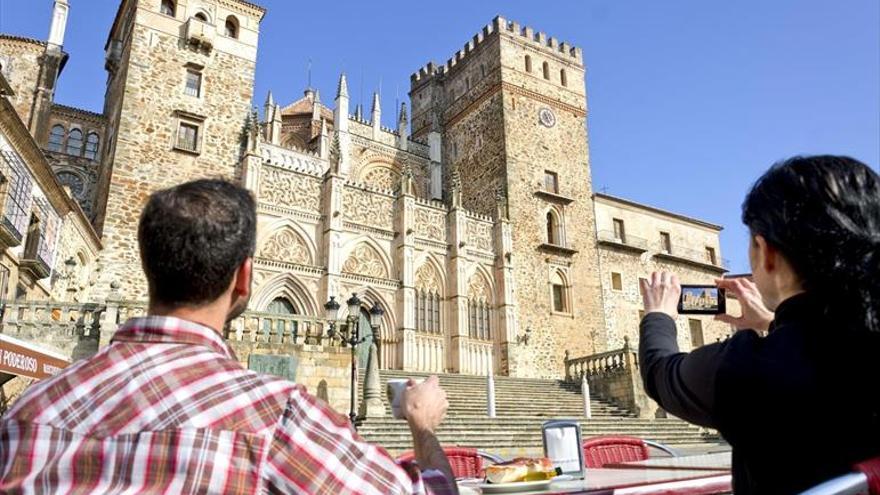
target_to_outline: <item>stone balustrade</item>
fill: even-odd
[[[443,335],[420,333],[416,333],[414,337],[414,365],[416,371],[424,371],[428,372],[441,373],[445,372],[445,338]]]
[[[469,338],[464,338],[463,347],[464,357],[462,360],[462,373],[467,374],[484,376],[494,372],[494,345],[492,342]]]
[[[629,410],[641,418],[657,417],[661,411],[656,403],[645,394],[639,369],[638,352],[630,346],[628,337],[624,337],[624,348],[582,357],[571,358],[566,351],[565,360],[566,381],[579,383],[585,375],[590,385],[590,390],[621,407]]]

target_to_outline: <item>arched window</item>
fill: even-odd
[[[567,86],[567,78],[566,74],[565,69],[560,69],[560,79],[561,83],[563,86]]]
[[[175,16],[176,7],[174,0],[162,0],[160,6],[160,13],[173,17]]]
[[[236,38],[238,37],[239,23],[236,17],[231,15],[226,18],[224,33],[227,37]]]
[[[532,63],[530,55],[525,55],[525,70],[530,73],[532,70]]]
[[[80,156],[82,154],[83,142],[83,135],[81,130],[77,129],[73,129],[69,132],[67,142],[66,153],[70,155]]]
[[[99,147],[99,136],[96,134],[98,133],[90,132],[87,137],[84,155],[86,159],[95,160],[97,156]]]
[[[564,242],[562,226],[559,213],[555,210],[551,209],[546,213],[546,225],[547,243],[553,245],[564,246]]]
[[[423,288],[417,289],[415,305],[416,325],[416,330],[421,332],[430,333],[441,333],[440,322],[440,303],[441,305],[440,295],[434,290]]]
[[[492,340],[491,323],[491,313],[489,304],[484,298],[470,298],[468,302],[468,322],[469,336],[472,338],[482,340]]]
[[[202,12],[198,12],[194,17],[198,20],[205,23],[208,23],[208,20],[207,15]]]
[[[551,280],[551,294],[553,311],[557,312],[566,313],[570,312],[568,305],[568,286],[562,274],[558,271],[553,273]]]
[[[59,124],[57,124],[51,128],[48,144],[49,150],[55,152],[60,152],[63,150],[63,146],[65,131],[65,127]]]
[[[543,68],[543,78],[549,80],[550,76],[549,63],[545,61],[542,66]]]

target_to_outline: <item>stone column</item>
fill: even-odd
[[[401,357],[400,364],[404,370],[411,370],[416,368],[415,355],[415,326],[414,303],[415,299],[414,276],[415,269],[414,264],[415,253],[414,238],[414,226],[415,198],[413,194],[413,184],[412,173],[409,167],[405,163],[401,181],[400,194],[395,202],[395,229],[396,237],[394,243],[396,261],[400,269],[401,289],[397,291],[397,310],[400,317],[401,325],[397,333],[398,341],[398,352]]]
[[[499,192],[496,198],[497,204],[496,221],[494,227],[494,245],[496,254],[495,273],[495,278],[498,289],[499,303],[496,309],[499,323],[499,336],[496,355],[497,368],[501,374],[512,375],[516,366],[513,354],[518,335],[517,310],[512,259],[514,255],[511,224],[507,212],[506,198]]]
[[[448,366],[453,372],[460,373],[466,368],[466,359],[465,344],[468,333],[467,298],[468,281],[466,276],[468,262],[468,258],[465,251],[466,241],[466,214],[461,205],[460,196],[460,186],[455,184],[452,191],[452,208],[447,217],[447,232],[450,249],[449,258],[449,271],[447,292],[450,296],[448,305],[450,313],[449,324],[450,337],[447,355]]]
[[[331,296],[335,296],[341,305],[345,305],[346,295],[340,293],[339,282],[343,260],[340,252],[343,240],[343,213],[342,202],[345,179],[331,171],[325,177],[323,185],[322,197],[323,201],[322,210],[324,220],[319,256],[321,264],[327,268],[323,279],[318,303],[322,306]]]
[[[359,408],[359,416],[369,418],[384,417],[386,411],[381,399],[381,382],[379,374],[378,359],[378,354],[376,344],[371,342],[366,371],[362,401]]]

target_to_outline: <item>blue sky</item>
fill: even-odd
[[[587,71],[591,155],[594,189],[725,225],[721,247],[734,272],[749,271],[746,253],[747,233],[739,221],[740,205],[749,186],[773,161],[798,153],[847,153],[877,168],[880,163],[880,3],[876,0],[750,0],[734,2],[695,0],[557,0],[553,2],[445,0],[441,2],[361,1],[304,2],[276,0],[255,0],[270,10],[263,22],[256,83],[256,103],[261,105],[268,88],[282,104],[298,98],[306,85],[308,60],[312,60],[312,80],[327,103],[332,99],[339,71],[347,71],[354,100],[363,88],[365,107],[381,80],[385,124],[393,127],[392,102],[406,97],[410,73],[430,60],[443,62],[498,13],[583,48]],[[104,88],[103,45],[116,8],[117,0],[72,0],[65,48],[71,55],[55,100],[93,110],[101,109]],[[0,31],[41,38],[47,37],[51,0],[0,0]]]

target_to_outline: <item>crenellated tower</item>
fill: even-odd
[[[501,216],[509,223],[510,239],[500,265],[509,264],[509,280],[502,284],[503,266],[495,271],[500,286],[508,290],[497,310],[508,323],[497,326],[511,333],[501,340],[517,349],[501,349],[500,355],[510,355],[509,372],[514,375],[558,376],[565,350],[581,356],[601,348],[604,327],[593,207],[586,121],[587,109],[582,49],[498,16],[443,65],[429,63],[411,76],[412,137],[427,140],[438,160],[442,156],[443,191],[448,194],[452,177],[459,177],[461,206],[478,213]],[[518,344],[516,339],[528,333],[530,344]],[[506,208],[497,207],[501,197]]]

